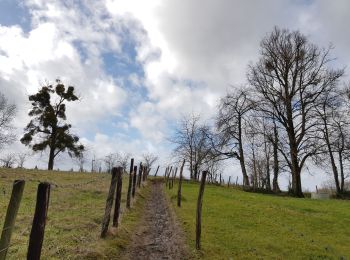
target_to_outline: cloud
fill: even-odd
[[[334,54],[339,58],[335,64],[341,66],[349,64],[350,56],[347,50],[350,37],[347,31],[349,2],[345,0],[326,1],[256,0],[239,1],[181,0],[177,1],[163,0],[150,1],[134,0],[77,1],[25,0],[24,5],[30,16],[30,26],[23,30],[21,21],[13,25],[0,25],[0,91],[5,93],[18,107],[18,115],[15,121],[19,136],[29,119],[27,115],[30,105],[27,99],[28,94],[34,93],[47,79],[51,81],[59,77],[66,83],[75,86],[81,98],[80,103],[68,105],[68,117],[83,142],[94,148],[101,157],[107,152],[116,149],[129,151],[139,155],[142,151],[160,151],[164,160],[168,160],[169,145],[165,140],[177,119],[188,113],[201,113],[206,120],[215,115],[217,99],[232,85],[237,86],[245,82],[247,64],[256,60],[259,54],[259,42],[275,25],[300,30],[316,43],[325,46],[331,41],[335,46]],[[22,147],[17,143],[16,150]]]

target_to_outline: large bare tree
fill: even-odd
[[[306,161],[310,156],[314,155],[317,150],[313,139],[317,136],[315,128],[317,121],[315,117],[315,108],[319,106],[321,94],[330,87],[337,83],[339,79],[344,73],[344,69],[334,70],[328,66],[331,61],[330,54],[330,47],[326,49],[322,49],[313,44],[303,35],[298,31],[283,30],[276,27],[272,32],[263,39],[260,45],[260,58],[258,62],[249,66],[247,75],[249,83],[254,87],[261,106],[265,111],[264,112],[275,118],[285,133],[287,137],[283,145],[280,150],[290,169],[292,176],[292,191],[295,196],[302,197],[301,173]]]
[[[244,145],[244,129],[248,118],[249,112],[254,108],[254,104],[249,97],[249,91],[244,88],[240,89],[236,88],[227,93],[220,101],[218,114],[216,118],[216,127],[218,132],[216,146],[216,150],[221,155],[230,158],[234,158],[238,160],[240,164],[243,177],[243,186],[249,186],[249,180],[246,167]]]
[[[333,174],[336,191],[339,195],[344,192],[344,185],[346,176],[345,169],[347,165],[350,154],[350,127],[349,110],[347,106],[347,101],[345,93],[345,90],[337,86],[333,86],[335,87],[322,94],[322,103],[317,109],[318,116],[320,120],[319,128],[322,134],[320,136],[320,142],[324,145],[321,145],[319,151],[315,157],[317,163],[323,166],[330,166],[331,170]]]

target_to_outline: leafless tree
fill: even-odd
[[[149,169],[151,168],[154,163],[158,160],[158,156],[157,156],[153,154],[148,152],[149,153],[144,153],[142,156],[144,163],[145,166]]]
[[[2,161],[2,166],[5,168],[12,168],[14,166],[16,159],[16,155],[13,153],[9,153],[5,155],[0,159],[1,163]]]
[[[28,157],[28,154],[26,153],[19,153],[16,155],[16,159],[17,165],[19,168],[23,168],[24,164]]]
[[[116,166],[118,158],[118,154],[114,153],[109,153],[111,154],[107,154],[103,159],[104,164],[105,164],[106,170],[109,174],[110,173],[113,167]]]
[[[175,130],[173,135],[169,139],[174,145],[175,143],[174,153],[179,159],[179,161],[185,159],[186,162],[189,162],[190,178],[198,180],[200,172],[209,154],[211,149],[209,141],[207,137],[207,133],[209,128],[207,125],[200,122],[200,117],[196,115],[190,115],[182,118],[179,122],[178,126]]]
[[[78,167],[79,168],[79,172],[84,172],[84,167],[88,160],[87,159],[87,154],[85,151],[83,152],[78,156],[77,157],[73,157],[73,160]]]
[[[316,153],[317,149],[314,139],[317,134],[315,128],[318,122],[315,116],[315,109],[320,103],[320,95],[330,87],[338,83],[339,78],[343,75],[344,69],[334,70],[327,67],[330,62],[330,48],[326,49],[321,49],[315,45],[309,42],[307,38],[298,31],[282,30],[276,27],[270,34],[263,39],[260,45],[260,60],[255,64],[250,65],[247,73],[249,83],[255,88],[260,107],[271,117],[274,117],[287,137],[285,141],[279,149],[290,169],[292,176],[292,190],[294,195],[301,197],[303,196],[301,184],[301,172],[307,159]]]
[[[16,136],[11,131],[13,128],[11,124],[15,116],[16,112],[16,106],[13,104],[9,104],[9,103],[5,96],[1,93],[0,94],[0,149],[14,141]]]
[[[126,172],[128,164],[129,164],[131,158],[131,154],[130,153],[120,152],[116,154],[116,163],[122,167],[124,171],[125,172]]]
[[[324,166],[330,165],[333,175],[337,194],[340,194],[344,192],[344,185],[346,176],[345,171],[350,155],[350,120],[348,116],[350,111],[346,105],[347,101],[346,98],[345,91],[337,86],[335,86],[328,91],[322,94],[322,103],[317,109],[317,113],[320,120],[319,128],[322,134],[320,137],[320,142],[324,145],[321,145],[319,151],[315,157],[317,163]]]
[[[218,133],[218,137],[216,147],[218,147],[216,150],[223,156],[237,159],[240,163],[243,179],[243,186],[249,186],[249,180],[246,168],[244,145],[244,129],[247,122],[249,112],[254,108],[254,104],[249,97],[249,91],[245,88],[240,89],[234,89],[223,97],[220,101],[218,114],[216,120],[216,125]]]

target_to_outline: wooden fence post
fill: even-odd
[[[146,177],[148,170],[147,166],[146,166],[144,167],[143,167],[142,182],[146,181]]]
[[[113,221],[113,227],[118,227],[118,223],[120,214],[120,207],[122,191],[122,177],[123,169],[122,167],[118,167],[117,170],[117,182],[116,195],[114,212]]]
[[[134,158],[131,159],[130,168],[129,180],[127,196],[126,207],[129,208],[130,208],[130,204],[132,189],[133,172],[134,164]]]
[[[179,178],[178,192],[177,197],[177,203],[178,207],[181,207],[181,199],[182,193],[181,195],[182,189],[182,185],[183,173],[183,169],[185,164],[185,160],[184,158],[182,165],[180,169]]]
[[[113,168],[112,171],[112,175],[111,182],[108,195],[107,197],[105,211],[102,223],[101,239],[102,238],[106,237],[110,220],[110,216],[113,204],[114,195],[116,186],[117,176],[117,168]]]
[[[25,184],[25,180],[15,180],[13,184],[13,186],[10,200],[7,209],[5,220],[2,231],[0,242],[0,260],[4,260],[6,258],[7,252],[9,247],[13,229],[14,227],[16,218],[22,197]]]
[[[164,177],[165,182],[166,180],[168,169],[168,165],[165,170]]]
[[[132,196],[134,199],[135,195],[136,188],[137,176],[137,166],[134,166],[133,177],[132,192]]]
[[[41,255],[42,244],[43,244],[45,228],[49,204],[50,192],[50,183],[44,182],[38,185],[36,205],[34,217],[31,231],[30,236],[28,250],[27,255],[27,259],[34,260],[39,260]]]
[[[138,188],[142,187],[141,186],[141,184],[142,174],[143,168],[142,161],[140,164],[138,177],[137,184]]]
[[[168,185],[170,175],[172,172],[172,165],[168,171],[168,174],[166,178],[166,185]]]
[[[229,176],[228,185],[228,189],[230,186],[230,182],[231,176]]]
[[[200,249],[201,227],[202,208],[203,196],[205,184],[207,173],[207,171],[203,171],[202,173],[200,186],[198,198],[197,202],[196,221],[196,249]]]
[[[160,168],[159,164],[155,173],[154,177],[156,177],[159,169]]]
[[[178,168],[176,166],[175,172],[173,176],[171,184],[171,188],[173,188],[175,180],[176,180],[176,177]]]

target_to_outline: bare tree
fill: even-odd
[[[218,132],[218,141],[216,145],[218,148],[216,149],[220,154],[229,158],[236,158],[240,163],[243,179],[243,186],[249,186],[249,181],[246,167],[244,147],[244,130],[248,117],[249,112],[253,109],[254,105],[249,98],[249,90],[242,88],[244,89],[234,89],[223,97],[220,101],[218,114],[216,120],[216,125]]]
[[[258,100],[261,107],[270,117],[274,117],[287,136],[286,140],[279,149],[290,169],[292,176],[292,190],[294,195],[299,197],[303,196],[301,184],[301,172],[307,159],[316,153],[317,149],[314,139],[317,135],[316,131],[317,120],[315,117],[315,107],[319,106],[320,98],[321,94],[331,86],[337,84],[338,80],[343,74],[345,70],[333,70],[328,68],[328,65],[331,60],[329,56],[330,48],[326,49],[321,49],[309,42],[307,38],[298,31],[282,30],[276,27],[272,33],[265,37],[261,43],[260,60],[255,64],[249,66],[248,73],[248,81],[255,88]]]
[[[128,164],[129,164],[131,158],[131,154],[129,153],[121,152],[116,154],[116,163],[122,167],[124,172],[126,172]]]
[[[335,86],[333,88],[322,94],[322,103],[317,109],[318,116],[320,119],[320,130],[322,134],[320,137],[320,142],[324,144],[321,145],[318,153],[315,157],[317,163],[324,166],[330,165],[333,175],[337,194],[344,193],[344,185],[346,176],[345,171],[345,167],[350,156],[350,120],[348,116],[349,112],[347,105],[346,107],[345,91]]]
[[[0,149],[14,141],[16,136],[11,131],[13,128],[11,124],[15,116],[16,112],[16,106],[13,104],[9,104],[8,101],[5,96],[1,93],[0,94]]]
[[[2,161],[2,166],[5,168],[12,168],[14,166],[16,159],[16,155],[13,153],[9,153],[5,155],[0,159],[1,163]]]
[[[153,154],[148,152],[149,153],[144,153],[142,156],[145,166],[149,169],[151,168],[154,163],[158,160],[158,156],[157,156]]]
[[[111,173],[112,168],[117,165],[116,164],[118,159],[118,154],[114,153],[109,153],[111,154],[107,154],[103,159],[104,165],[105,163],[106,171],[109,173]]]
[[[175,130],[174,134],[171,136],[170,141],[176,145],[174,150],[174,154],[179,158],[179,162],[185,159],[186,162],[189,162],[190,178],[198,180],[199,178],[199,174],[210,152],[211,148],[209,140],[206,133],[208,132],[209,127],[206,125],[200,122],[200,117],[195,115],[190,115],[182,118],[179,122],[178,126]]]
[[[19,168],[23,168],[24,164],[28,157],[28,154],[26,153],[18,153],[16,156],[16,161]]]
[[[86,152],[82,152],[79,156],[73,158],[73,159],[75,163],[78,167],[79,168],[79,172],[84,172],[84,166],[87,162],[87,159]]]

